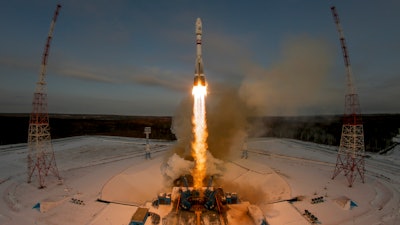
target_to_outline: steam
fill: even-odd
[[[269,202],[269,198],[268,193],[266,193],[262,186],[255,186],[249,185],[246,183],[238,183],[234,181],[230,181],[221,179],[221,180],[216,181],[218,182],[218,186],[223,186],[225,192],[237,192],[242,200],[248,201],[252,203],[257,205],[262,203]]]
[[[194,165],[193,161],[186,160],[182,158],[176,154],[173,154],[168,160],[162,167],[161,169],[164,176],[166,178],[170,181],[173,181],[177,179],[181,176],[186,174],[190,174],[192,169]]]
[[[194,166],[194,161],[185,159],[175,153],[170,156],[167,160],[161,167],[161,171],[168,185],[172,184],[175,180],[179,179],[183,175],[191,174],[192,170]],[[224,170],[223,161],[215,158],[210,154],[212,153],[207,152],[207,159],[206,164],[207,172],[207,176],[221,176]]]

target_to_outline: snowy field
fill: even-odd
[[[144,206],[157,197],[158,193],[170,191],[171,185],[163,174],[186,172],[192,164],[171,153],[171,149],[175,142],[151,141],[152,160],[146,160],[144,156],[145,140],[132,138],[97,136],[77,137],[53,140],[53,144],[58,168],[64,184],[59,185],[56,178],[50,175],[46,178],[46,189],[38,189],[36,177],[31,184],[26,183],[26,163],[27,149],[26,144],[5,145],[0,147],[0,224],[8,225],[31,224],[88,224],[92,225],[115,224],[127,224],[138,206]],[[247,144],[249,153],[247,159],[241,159],[241,151],[228,161],[213,160],[220,173],[214,185],[225,185],[224,189],[237,192],[240,199],[259,206],[269,224],[273,225],[284,224],[311,224],[303,214],[306,209],[317,217],[320,224],[364,224],[379,225],[383,224],[394,225],[400,224],[400,145],[385,155],[370,155],[366,160],[366,182],[362,183],[358,176],[351,189],[347,185],[347,181],[342,174],[331,180],[336,160],[336,147],[320,145],[293,140],[261,138],[249,140]],[[323,196],[324,202],[312,204],[311,199]],[[250,219],[240,221],[231,224],[254,224]],[[295,197],[301,200],[290,203],[286,201]],[[354,202],[357,206],[349,208],[350,200]],[[40,202],[40,210],[33,207]],[[161,216],[168,212],[158,211]],[[231,207],[232,212],[235,212],[235,207]],[[231,213],[231,216],[242,216]],[[110,202],[104,203],[98,199]],[[146,224],[151,224],[149,219]]]

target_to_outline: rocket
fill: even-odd
[[[195,29],[196,37],[196,55],[195,68],[194,83],[195,87],[197,85],[205,86],[206,84],[203,67],[203,63],[201,53],[201,45],[202,39],[201,41],[202,35],[202,23],[200,18],[197,18],[196,23]]]

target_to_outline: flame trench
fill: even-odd
[[[192,153],[195,163],[194,170],[193,168],[192,175],[195,189],[203,187],[203,181],[206,175],[206,162],[207,140],[208,134],[207,129],[206,118],[205,101],[205,97],[207,93],[206,86],[198,85],[194,86],[192,93],[194,97],[193,112],[192,120],[193,130]]]

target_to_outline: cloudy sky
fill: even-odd
[[[339,114],[343,112],[346,82],[344,65],[337,31],[331,15],[330,6],[336,5],[348,47],[355,85],[360,98],[362,113],[400,113],[400,41],[400,2],[394,0],[372,1],[340,0],[334,1],[296,0],[257,1],[225,0],[194,1],[188,0],[114,0],[67,0],[63,1],[45,0],[26,1],[16,0],[0,2],[0,112],[30,113],[32,97],[39,74],[42,54],[53,14],[58,2],[62,5],[55,28],[50,50],[46,80],[50,113],[61,113],[135,115],[173,115],[180,102],[191,94],[195,57],[195,21],[199,16],[203,23],[203,60],[209,88],[208,99],[217,98],[226,86],[232,87],[247,104],[257,107],[265,115],[302,115]]]

